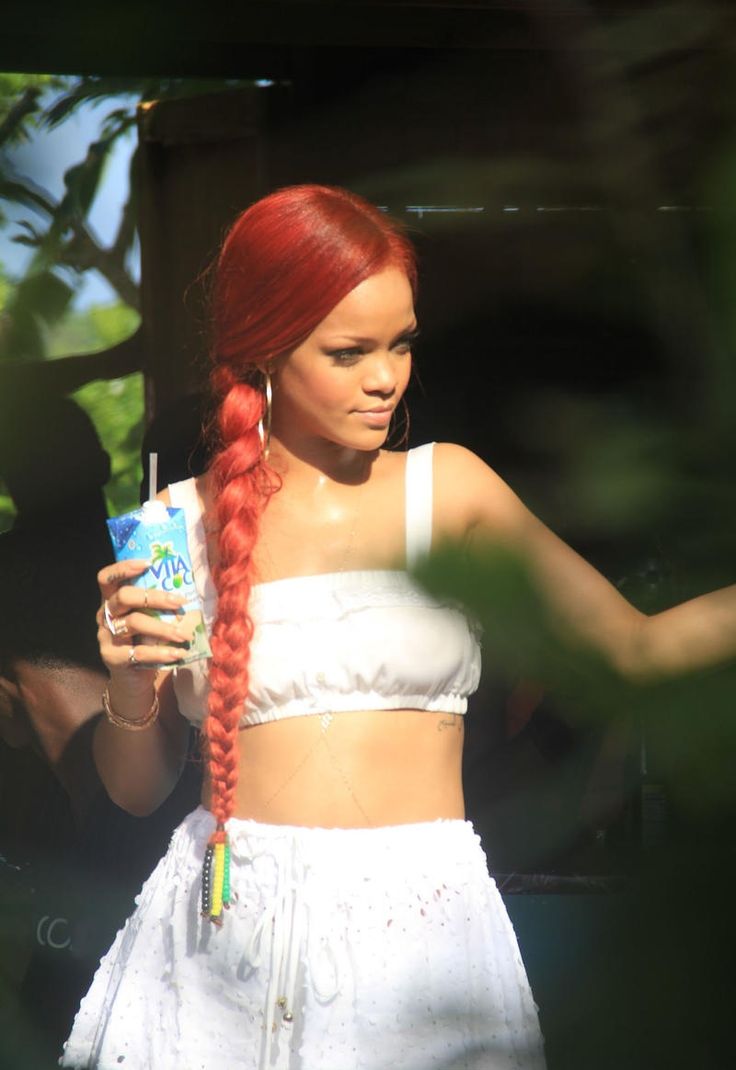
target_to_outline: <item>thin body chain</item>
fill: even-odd
[[[342,781],[356,807],[369,827],[373,827],[373,823],[355,792],[353,783],[341,764],[334,750],[330,745],[328,738],[328,732],[334,717],[333,712],[328,711],[320,716],[320,735],[287,777],[271,795],[265,800],[264,808],[268,808],[296,777],[321,747],[326,749],[330,763]]]

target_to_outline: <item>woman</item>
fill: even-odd
[[[178,662],[183,631],[146,615],[144,608],[172,609],[177,600],[131,586],[146,564],[127,561],[100,571],[99,642],[111,678],[94,744],[99,771],[114,801],[132,813],[148,813],[167,795],[182,769],[189,720],[205,724],[209,772],[202,806],[176,830],[169,850],[142,891],[136,911],[103,961],[65,1048],[65,1066],[371,1068],[477,1067],[534,1070],[544,1065],[537,1015],[511,927],[472,829],[464,821],[461,779],[462,713],[479,677],[479,652],[474,632],[460,611],[437,602],[415,586],[405,570],[439,538],[508,540],[523,547],[563,626],[596,643],[624,671],[634,676],[708,664],[736,650],[736,590],[730,589],[648,619],[529,514],[499,477],[469,451],[446,443],[399,454],[382,449],[410,375],[416,265],[409,242],[383,214],[346,191],[306,185],[280,191],[254,204],[234,223],[218,260],[214,293],[213,388],[218,403],[216,456],[205,478],[172,486],[163,499],[187,507],[190,543],[211,632],[212,662],[157,673],[147,665]],[[223,877],[226,839],[232,870]]]

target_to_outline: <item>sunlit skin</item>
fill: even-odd
[[[283,482],[263,514],[253,559],[257,582],[321,573],[404,567],[404,453],[385,450],[390,411],[399,404],[411,372],[411,339],[416,326],[410,283],[400,271],[390,268],[366,279],[338,304],[303,343],[273,366],[273,425],[270,460]],[[318,716],[298,717],[245,729],[239,736],[241,768],[234,814],[274,823],[355,827],[461,817],[464,811],[461,781],[462,717],[414,710],[366,711],[335,714],[326,733]],[[597,649],[617,670],[634,681],[672,675],[720,663],[736,654],[736,587],[725,588],[649,617],[634,608],[606,579],[534,517],[502,479],[485,462],[461,446],[443,443],[435,446],[433,478],[433,540],[450,537],[472,544],[505,543],[522,553],[560,631]],[[133,813],[150,813],[171,791],[185,759],[188,727],[176,708],[170,674],[130,669],[127,660],[130,639],[113,639],[98,613],[100,651],[111,675],[110,697],[117,714],[135,721],[150,709],[153,684],[159,688],[162,716],[147,732],[121,732],[102,719],[95,733],[95,755],[100,774],[114,802]],[[176,629],[140,612],[142,592],[125,582],[144,570],[142,561],[109,566],[99,573],[101,595],[114,617],[125,614],[131,632],[147,638],[135,651],[139,661],[176,663],[182,653],[168,644],[182,638]],[[209,479],[205,475],[197,483],[205,514],[213,515]],[[149,608],[172,608],[169,597],[149,591]],[[216,533],[207,541],[210,564],[216,564]]]
[[[282,489],[272,500],[264,516],[255,561],[259,580],[359,568],[402,566],[404,456],[382,451],[392,414],[407,387],[411,370],[411,341],[417,326],[410,285],[403,272],[388,270],[368,278],[340,302],[300,347],[277,364],[273,372],[274,398],[270,462],[285,480]],[[294,718],[247,729],[240,734],[240,769],[236,815],[270,822],[328,826],[376,825],[464,816],[461,786],[462,720],[456,716],[412,710],[364,711],[336,714],[326,734],[318,717]]]
[[[274,392],[273,420],[274,462],[284,451],[310,461],[327,474],[344,478],[351,465],[360,469],[364,462],[356,453],[377,449],[384,444],[392,410],[398,405],[408,383],[411,370],[411,342],[417,326],[410,285],[404,274],[394,268],[366,278],[334,308],[304,343],[277,364],[273,372]]]

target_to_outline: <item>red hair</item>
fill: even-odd
[[[400,267],[416,290],[416,265],[413,247],[395,222],[360,197],[342,189],[313,185],[284,188],[259,200],[239,216],[226,237],[214,270],[211,383],[217,407],[215,422],[218,448],[211,466],[219,537],[219,558],[214,577],[218,596],[217,618],[213,627],[209,711],[205,726],[208,743],[212,811],[220,826],[232,815],[238,771],[237,731],[248,689],[248,656],[253,627],[247,610],[252,579],[251,560],[263,507],[278,483],[264,460],[257,425],[265,407],[257,370],[299,346],[336,305],[364,279],[388,267]]]

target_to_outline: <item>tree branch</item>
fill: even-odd
[[[19,392],[31,392],[68,394],[96,378],[108,380],[122,377],[142,369],[144,360],[143,333],[140,327],[131,337],[113,347],[96,353],[70,356],[53,360],[29,362],[9,362],[0,364],[0,397],[8,397]]]
[[[95,269],[106,279],[124,302],[136,310],[140,311],[140,294],[138,286],[125,267],[120,250],[114,247],[107,249],[98,244],[86,225],[81,220],[72,224],[73,237],[61,247],[59,254],[59,262],[80,271]]]

